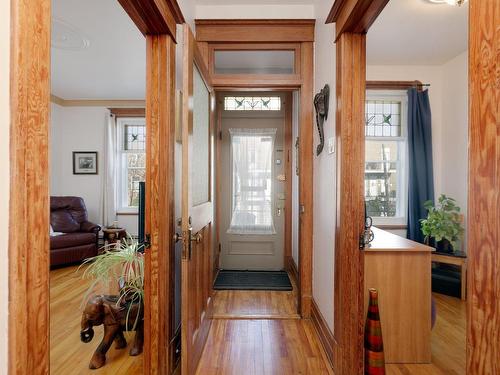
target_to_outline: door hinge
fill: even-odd
[[[219,136],[219,140],[222,140],[222,131],[219,131],[218,136]]]
[[[222,247],[221,243],[219,243],[218,246],[218,252],[221,253]]]

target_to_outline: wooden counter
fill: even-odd
[[[365,288],[365,313],[368,305],[368,288],[376,288],[379,292],[379,302],[386,363],[431,363],[431,254],[434,249],[429,247],[373,227],[374,239],[369,247],[364,250]]]

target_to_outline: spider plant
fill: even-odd
[[[139,242],[127,234],[127,238],[118,243],[107,244],[101,248],[102,253],[94,257],[86,259],[79,268],[86,266],[82,278],[92,280],[84,296],[83,303],[87,301],[90,294],[95,291],[97,285],[103,285],[107,288],[110,283],[117,283],[120,287],[119,297],[116,304],[127,306],[126,325],[128,327],[129,314],[132,308],[133,304],[139,304],[139,312],[143,305],[144,297],[144,258],[141,252],[142,246]],[[140,314],[138,314],[132,330],[136,328]]]

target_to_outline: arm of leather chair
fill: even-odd
[[[98,225],[88,221],[81,223],[81,228],[79,229],[83,232],[92,232],[96,234],[98,234],[101,229],[102,228]]]

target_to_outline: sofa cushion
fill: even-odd
[[[60,209],[51,212],[51,217],[50,221],[53,228],[56,232],[70,233],[75,232],[80,230],[80,225],[73,217],[70,212],[64,209]]]
[[[76,233],[68,233],[63,235],[52,237],[50,239],[50,249],[59,249],[68,247],[72,247],[89,244],[92,244],[96,242],[96,235],[93,233],[83,233],[80,232]]]

